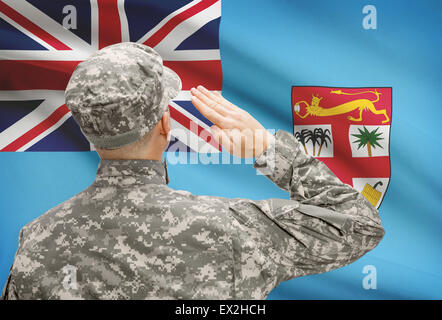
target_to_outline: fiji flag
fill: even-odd
[[[189,89],[200,83],[211,90],[223,91],[224,96],[253,115],[267,128],[292,132],[302,144],[302,151],[322,161],[343,181],[362,193],[379,211],[386,234],[379,246],[354,263],[329,273],[293,279],[282,283],[268,295],[268,299],[442,299],[442,207],[441,203],[442,185],[442,146],[439,138],[442,118],[442,59],[442,3],[438,0],[384,0],[242,1],[190,0],[0,0],[0,151],[0,257],[0,288],[5,282],[17,248],[19,229],[53,207],[88,187],[95,177],[99,158],[76,125],[64,103],[64,91],[72,70],[93,52],[110,44],[127,41],[145,43],[161,53],[167,66],[179,74],[183,83],[183,91],[169,104],[173,129],[178,129],[169,146],[168,156],[180,150],[179,154],[194,159],[203,155],[212,160],[218,159],[220,148],[207,132],[211,124],[190,103]],[[288,198],[288,194],[260,175],[248,163],[230,164],[195,162],[168,165],[171,187],[198,194],[257,199]]]

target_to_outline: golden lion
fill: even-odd
[[[346,93],[339,90],[332,90],[329,92],[333,94],[354,95],[366,93],[374,93],[377,97],[375,100],[359,99],[347,102],[340,105],[329,108],[324,108],[318,105],[322,98],[312,95],[312,100],[310,105],[305,101],[297,101],[294,107],[295,112],[300,118],[304,118],[310,115],[315,116],[328,116],[339,115],[351,112],[358,109],[359,111],[359,118],[355,118],[351,116],[346,117],[352,121],[362,121],[362,114],[364,110],[368,110],[375,114],[381,114],[385,116],[385,120],[382,121],[382,123],[386,123],[390,121],[390,120],[387,114],[386,109],[378,110],[375,108],[374,103],[378,101],[381,94],[377,90],[373,91],[367,91],[356,93]],[[300,104],[303,103],[306,105],[306,111],[304,115],[300,115]]]

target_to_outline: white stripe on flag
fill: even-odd
[[[37,42],[44,47],[49,50],[55,50],[53,47],[38,37],[24,28],[13,20],[8,17],[1,12],[0,13],[0,18],[4,20],[32,39]],[[1,54],[0,52],[0,56],[1,58]],[[15,50],[18,51],[20,50]]]
[[[130,40],[129,28],[126,14],[124,4],[125,0],[118,0],[118,10],[120,19],[121,29],[122,42],[129,42]]]
[[[206,153],[219,153],[219,150],[199,137],[199,136],[189,130],[173,119],[171,118],[170,120],[172,135],[184,144],[189,147],[196,152],[200,152],[200,151],[204,146],[204,149],[209,151]]]
[[[161,52],[162,56],[165,61],[199,61],[216,60],[220,60],[220,53],[219,49],[210,49],[206,50],[176,50],[171,52],[167,51]]]
[[[143,43],[162,27],[170,20],[177,15],[182,12],[186,10],[196,4],[202,1],[200,0],[195,0],[180,8],[168,15],[153,28],[138,40],[137,42],[142,43]]]
[[[56,61],[80,61],[85,60],[91,55],[91,51],[87,50],[62,50],[58,51],[52,50],[45,51],[41,50],[0,50],[0,60],[33,60]]]
[[[98,50],[99,46],[99,20],[98,5],[97,0],[90,0],[91,12],[91,46],[92,46],[94,50]]]
[[[42,122],[54,112],[59,107],[64,104],[64,91],[52,91],[51,93],[41,90],[47,93],[44,98],[40,96],[40,99],[45,99],[38,107],[15,123],[0,133],[0,149],[2,149]],[[27,95],[22,91],[18,91],[17,98],[12,100],[31,100],[23,98]],[[0,92],[0,97],[12,97],[11,91],[6,92]],[[31,93],[26,97],[34,97],[31,99],[39,99],[35,93]]]
[[[31,146],[35,144],[51,133],[57,129],[71,116],[71,112],[68,112],[56,123],[50,127],[45,131],[26,144],[21,147],[22,148],[17,149],[17,151],[24,151],[31,147]]]
[[[178,111],[183,114],[188,118],[196,123],[200,126],[209,131],[210,133],[210,127],[205,123],[201,120],[196,117],[192,114],[177,104],[176,102],[172,101],[169,103]]]
[[[82,39],[70,31],[66,29],[60,24],[26,1],[22,0],[1,0],[4,2],[15,10],[51,35],[61,42],[69,47],[74,50],[92,51],[92,47],[86,42]]]
[[[162,56],[164,60],[170,60],[175,54],[175,50],[182,42],[209,22],[219,17],[221,13],[221,2],[218,1],[209,7],[185,20],[179,24],[169,33],[165,37],[155,48]],[[196,52],[201,51],[211,51],[210,56],[214,56],[214,51],[218,51],[219,56],[219,50],[191,50]],[[197,55],[196,59],[200,60]],[[199,55],[202,56],[201,52]]]

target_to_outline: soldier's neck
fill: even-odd
[[[163,155],[163,150],[156,149],[150,148],[145,148],[138,150],[134,151],[130,150],[101,150],[97,149],[97,153],[98,153],[101,159],[114,160],[155,160],[162,161]]]
[[[116,149],[109,150],[103,149],[96,149],[101,159],[116,160],[155,160],[162,161],[164,151],[169,143],[167,136],[159,134],[154,135],[151,139],[142,139],[137,142],[133,144]]]

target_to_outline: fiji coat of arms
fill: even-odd
[[[379,208],[384,197],[390,181],[390,159],[389,146],[392,111],[392,87],[339,88],[333,87],[303,86],[292,86],[292,106],[294,135],[301,143],[305,153],[313,156],[324,162],[343,182],[353,186],[357,190],[362,193],[374,207]]]

